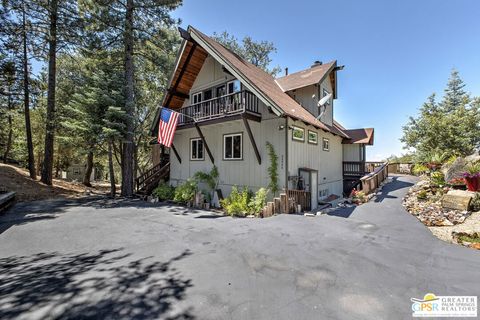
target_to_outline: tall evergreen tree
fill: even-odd
[[[73,49],[82,39],[83,22],[78,13],[77,3],[75,1],[63,0],[28,0],[32,4],[29,8],[29,14],[35,22],[34,34],[41,44],[37,48],[39,56],[43,58],[47,62],[48,78],[46,121],[44,156],[41,173],[41,181],[46,184],[51,185],[53,177],[54,147],[56,124],[56,94],[57,56],[58,52],[65,52]],[[43,50],[44,46],[48,49]]]
[[[7,51],[14,56],[17,64],[21,67],[18,73],[19,77],[23,83],[23,99],[25,123],[25,130],[27,146],[28,164],[29,174],[32,179],[36,179],[35,161],[34,157],[30,115],[30,70],[29,66],[30,52],[34,41],[28,36],[31,30],[31,19],[27,14],[29,2],[26,0],[5,0],[0,14],[3,20],[1,37],[3,50]]]
[[[126,120],[124,140],[122,148],[122,182],[121,195],[129,197],[134,194],[135,150],[135,114],[136,110],[135,97],[136,90],[135,85],[135,65],[134,58],[136,54],[135,48],[147,41],[153,42],[154,36],[163,35],[165,27],[168,27],[177,22],[170,17],[169,12],[181,4],[181,0],[146,0],[142,1],[136,0],[120,0],[107,2],[96,0],[85,0],[81,1],[84,11],[84,15],[92,22],[92,26],[103,33],[102,39],[111,45],[120,43],[124,51],[124,74],[125,78],[124,87],[125,101],[124,108]]]
[[[459,76],[457,71],[453,70],[447,85],[443,99],[438,104],[435,100],[435,95],[432,95],[428,100],[420,109],[419,117],[411,117],[409,121],[403,128],[404,135],[401,139],[406,148],[414,148],[417,152],[417,156],[421,158],[427,158],[434,154],[442,154],[459,155],[464,156],[472,153],[475,149],[480,147],[480,109],[477,100],[472,101],[470,97],[464,90],[465,85]]]

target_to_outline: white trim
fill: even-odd
[[[243,134],[241,133],[234,133],[232,134],[227,134],[223,135],[223,160],[243,160]],[[240,158],[235,158],[234,155],[234,150],[233,141],[234,141],[233,137],[236,137],[234,136],[239,136],[240,138]],[[231,137],[232,137],[232,157],[233,158],[227,158],[225,157],[226,147],[226,138]]]
[[[205,159],[205,148],[203,142],[204,141],[200,138],[191,138],[190,141],[190,160],[193,161],[200,161]],[[193,158],[193,147],[192,145],[193,141],[201,141],[202,142],[201,147],[202,145],[202,157],[200,158]],[[198,146],[198,142],[197,142],[196,146],[197,156],[198,154],[199,149]]]
[[[330,151],[329,144],[330,140],[329,142],[329,138],[327,138],[323,137],[322,140],[322,150],[325,151]],[[327,142],[327,146],[325,149],[325,142]]]
[[[241,84],[240,80],[236,79],[232,79],[234,80],[227,81],[226,86],[226,93],[227,95],[230,94],[238,92],[242,91],[241,90]],[[237,80],[240,85],[239,91],[237,91],[229,92],[229,84],[237,82]]]
[[[283,110],[276,105],[273,101],[260,90],[255,86],[251,84],[249,79],[239,72],[235,68],[228,64],[226,60],[221,57],[208,43],[203,40],[203,38],[195,33],[195,30],[189,27],[188,29],[191,37],[198,43],[217,61],[223,63],[223,66],[243,84],[248,90],[252,92],[268,107],[270,106],[276,115],[280,116],[284,114]]]

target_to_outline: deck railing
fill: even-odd
[[[246,90],[242,91],[207,100],[183,108],[178,111],[180,113],[178,125],[184,125],[193,123],[194,121],[198,122],[211,120],[228,116],[240,114],[247,112],[257,114],[259,113],[258,106],[258,98],[252,93]]]
[[[295,206],[299,204],[301,207],[302,211],[307,211],[311,210],[311,193],[307,191],[301,190],[293,190],[289,189],[287,192],[288,197],[290,206],[293,203]]]
[[[374,191],[379,187],[382,182],[388,178],[388,162],[384,162],[381,166],[377,167],[374,171],[365,176],[360,179],[361,185],[361,190],[366,194],[368,194]]]
[[[365,162],[359,161],[344,161],[343,164],[343,175],[346,176],[362,176],[365,174],[366,170],[365,166]]]

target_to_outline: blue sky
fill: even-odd
[[[405,153],[399,140],[402,134],[401,128],[431,93],[442,94],[452,68],[456,68],[467,85],[466,89],[473,95],[480,96],[480,0],[413,0],[391,1],[380,0],[302,1],[258,1],[184,0],[184,5],[174,12],[174,16],[182,19],[183,27],[191,25],[208,34],[225,30],[239,38],[249,35],[256,40],[273,41],[278,51],[273,56],[273,64],[289,68],[290,73],[309,67],[314,60],[329,61],[336,59],[345,69],[339,72],[338,87],[339,98],[335,102],[335,118],[348,128],[375,127],[375,146],[367,148],[368,160],[380,160],[392,154]]]

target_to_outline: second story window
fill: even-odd
[[[330,150],[329,145],[329,139],[327,138],[323,138],[323,144],[322,142],[323,148],[324,151],[328,151]]]
[[[202,93],[200,92],[198,93],[192,94],[192,104],[196,104],[201,102],[202,100]]]
[[[195,138],[190,140],[191,141],[190,156],[190,160],[204,160],[204,154],[203,145],[203,141],[199,138]]]
[[[228,82],[227,87],[227,94],[229,94],[241,91],[241,85],[239,80],[235,80]]]

